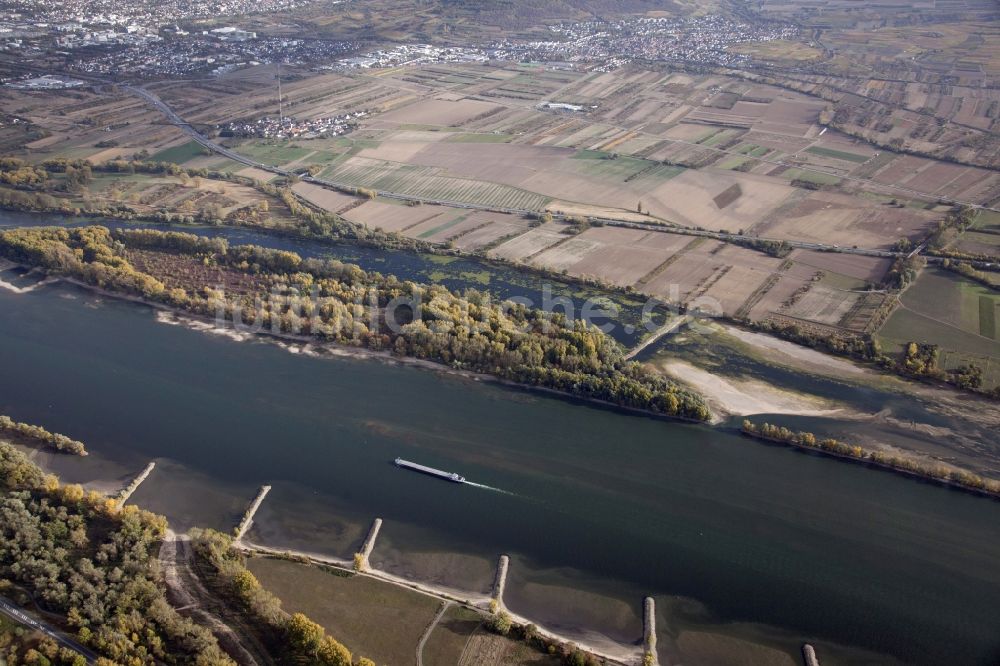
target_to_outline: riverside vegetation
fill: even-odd
[[[42,609],[65,616],[66,624],[80,642],[103,656],[97,666],[162,664],[233,665],[210,632],[178,614],[167,602],[163,586],[157,579],[154,548],[166,530],[166,520],[130,505],[120,510],[115,502],[95,492],[86,493],[80,485],[61,485],[53,475],[46,475],[11,444],[0,443],[0,576],[21,586]],[[79,664],[78,655],[59,650],[54,661],[43,654],[8,656],[7,664],[32,663]]]
[[[754,322],[743,319],[736,322],[750,329],[773,335],[798,344],[848,358],[873,363],[883,370],[908,378],[942,383],[995,400],[1000,400],[1000,386],[988,388],[983,385],[983,368],[972,362],[958,368],[947,370],[938,365],[938,346],[933,344],[910,342],[903,346],[901,353],[894,355],[885,351],[876,336],[871,334],[859,335],[855,334],[843,335],[817,330],[791,322],[769,320]],[[887,317],[890,311],[886,310],[883,316]]]
[[[74,650],[61,646],[51,637],[40,635],[36,632],[29,632],[19,626],[0,618],[0,661],[11,666],[17,666],[22,663],[32,666],[43,664],[63,666],[86,666],[87,662],[85,657]],[[0,581],[0,592],[7,596],[20,596],[27,599],[26,595],[7,581]]]
[[[786,444],[819,451],[842,458],[854,460],[952,485],[958,487],[1000,497],[1000,481],[984,478],[971,472],[942,465],[936,465],[918,462],[905,457],[892,455],[878,450],[867,449],[859,445],[845,443],[833,438],[818,439],[812,432],[798,431],[767,423],[758,424],[746,419],[742,423],[741,431],[749,437]]]
[[[248,245],[231,247],[222,239],[207,239],[189,234],[148,230],[110,231],[106,227],[13,229],[0,234],[0,255],[118,293],[138,297],[199,315],[222,317],[229,321],[250,322],[272,333],[291,334],[445,364],[454,368],[493,375],[501,379],[625,407],[696,420],[706,420],[710,414],[698,396],[624,358],[623,350],[614,340],[588,323],[509,302],[495,304],[489,295],[470,289],[459,295],[441,286],[406,282],[334,260],[304,260],[296,254]],[[393,303],[416,304],[388,311]],[[227,294],[215,288],[224,284]]]
[[[0,415],[0,436],[4,436],[19,438],[31,443],[36,443],[53,448],[58,451],[83,456],[87,455],[84,443],[72,439],[64,435],[50,432],[39,426],[15,421],[5,415]]]
[[[120,507],[118,502],[93,491],[87,492],[79,485],[62,485],[55,476],[46,474],[7,441],[0,444],[0,575],[43,611],[65,616],[65,624],[79,642],[101,655],[96,666],[145,666],[155,664],[192,664],[196,666],[236,666],[209,631],[182,616],[169,604],[156,559],[156,547],[167,531],[166,519],[131,505]],[[229,537],[208,531],[195,531],[197,552],[211,560],[227,589],[227,598],[236,598],[266,630],[264,634],[278,664],[328,666],[376,666],[365,658],[353,662],[349,651],[303,614],[288,616],[280,610],[280,601],[257,584],[256,579],[221,550]],[[78,666],[88,663],[83,656],[48,639],[38,641],[0,628],[0,661],[10,666],[52,664]]]
[[[227,535],[211,530],[194,530],[192,534],[196,556],[209,567],[212,573],[209,582],[214,592],[233,603],[234,610],[248,620],[247,624],[275,658],[278,666],[305,664],[315,666],[375,666],[372,660],[362,657],[355,661],[350,651],[332,637],[327,635],[322,627],[301,613],[289,614],[282,609],[280,600],[261,586],[254,574],[247,569],[242,554],[232,547],[232,539]]]
[[[356,224],[306,203],[289,188],[299,179],[293,175],[280,184],[266,183],[225,172],[183,168],[173,163],[140,160],[112,160],[96,166],[84,160],[56,158],[32,166],[17,158],[0,158],[0,207],[73,215],[87,215],[161,223],[247,226],[264,230],[269,213],[260,207],[242,207],[223,217],[207,208],[193,212],[141,211],[125,202],[98,204],[84,196],[83,201],[74,203],[73,198],[83,192],[95,173],[205,178],[244,184],[285,205],[295,222],[294,226],[271,230],[323,241],[345,241],[386,249],[402,249],[426,252],[451,252],[426,242]],[[1000,400],[1000,385],[990,390],[982,385],[983,370],[974,365],[950,371],[913,372],[906,356],[908,345],[899,353],[884,352],[873,332],[830,334],[828,330],[812,329],[806,324],[769,319],[757,321],[735,315],[733,323],[829,353],[875,364],[883,371],[915,379],[941,382],[963,390]],[[942,268],[992,288],[1000,288],[990,273],[976,269],[994,258],[967,255],[944,249],[975,221],[975,212],[967,206],[956,205],[927,236],[928,253],[943,258]],[[911,240],[902,238],[892,249],[899,253],[881,285],[893,294],[873,320],[873,331],[888,318],[899,294],[915,280],[927,262],[922,255],[905,256],[914,248]],[[785,242],[754,239],[736,243],[778,258],[787,256],[792,246]],[[558,279],[615,291],[614,287],[599,280],[558,275]],[[591,223],[588,217],[568,216],[568,233],[578,233]],[[375,194],[363,188],[345,188],[345,193],[361,196]],[[517,269],[547,275],[551,272],[518,263]],[[553,220],[550,213],[539,214],[533,225]],[[512,263],[495,257],[488,257],[491,262]]]

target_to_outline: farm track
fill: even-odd
[[[445,600],[441,605],[436,614],[421,637],[416,648],[416,662],[417,666],[423,666],[423,653],[425,645],[436,627],[447,611],[453,605],[451,601]]]
[[[159,561],[172,602],[181,614],[190,617],[210,630],[217,638],[223,648],[243,666],[274,666],[274,662],[264,648],[255,641],[244,627],[233,628],[207,605],[213,598],[202,583],[194,569],[192,548],[187,538],[168,531],[160,547]]]

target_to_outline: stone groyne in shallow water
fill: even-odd
[[[375,518],[360,551],[355,555],[354,568],[359,571],[366,571],[370,569],[370,563],[369,559],[375,545],[376,540],[382,525],[382,518]]]
[[[235,530],[235,540],[238,541],[242,539],[251,526],[253,521],[254,516],[259,509],[265,498],[271,489],[271,485],[263,485],[245,513],[240,523]]]
[[[119,507],[124,506],[128,500],[151,473],[155,467],[155,462],[150,462],[138,476],[134,480],[124,487],[119,492],[115,497],[115,499]]]

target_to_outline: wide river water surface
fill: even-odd
[[[397,573],[462,589],[486,591],[498,553],[513,555],[507,604],[543,625],[587,639],[634,643],[641,637],[640,605],[644,594],[658,598],[661,657],[670,664],[682,654],[683,635],[708,632],[761,643],[793,654],[804,639],[826,649],[829,663],[996,664],[1000,654],[1000,503],[875,470],[746,440],[730,430],[645,418],[377,360],[321,358],[272,342],[244,341],[166,323],[151,308],[100,297],[73,286],[49,285],[21,295],[0,289],[0,412],[82,439],[93,453],[87,459],[45,455],[43,462],[69,480],[114,486],[155,458],[159,467],[133,498],[136,503],[167,515],[178,530],[200,525],[230,530],[261,483],[273,485],[249,538],[266,545],[350,557],[373,516],[386,520],[372,564]],[[397,469],[391,462],[397,456],[453,471],[489,488],[451,484]]]

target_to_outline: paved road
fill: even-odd
[[[175,125],[204,147],[236,162],[268,172],[283,176],[298,175],[302,181],[339,190],[348,190],[353,188],[351,184],[300,174],[260,162],[235,152],[205,137],[154,94],[143,88],[125,85],[123,89],[142,98],[162,113]],[[768,241],[779,242],[783,239],[770,239],[754,236],[665,225],[660,223],[645,223],[605,217],[590,217],[592,221],[611,226],[710,238],[739,244],[754,241]],[[522,215],[539,214],[536,210],[497,207],[470,203],[420,197],[382,190],[377,190],[378,197],[458,208]],[[784,240],[793,248],[887,258],[901,257],[906,254],[884,250],[847,247],[802,241]],[[928,256],[929,262],[941,261]]]
[[[38,620],[28,615],[17,606],[5,598],[0,597],[0,612],[16,622],[48,636],[60,645],[78,653],[86,659],[88,664],[94,664],[99,656],[82,645],[60,630]]]

